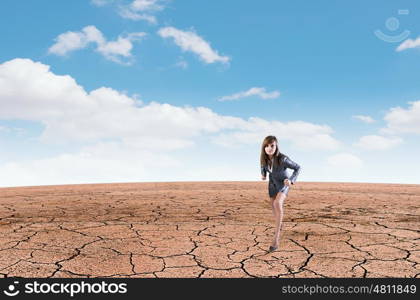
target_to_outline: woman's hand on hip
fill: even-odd
[[[286,178],[285,180],[284,178],[284,185],[285,185],[289,187],[291,186],[291,181],[290,180]]]

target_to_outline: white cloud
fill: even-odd
[[[224,145],[227,139],[246,144],[260,141],[262,134],[273,132],[281,138],[292,141],[296,147],[304,149],[316,149],[335,150],[341,144],[331,136],[333,130],[328,126],[299,121],[285,123],[252,117],[247,120],[242,118],[220,115],[205,107],[179,107],[164,103],[151,102],[146,105],[134,98],[105,86],[87,93],[72,77],[66,75],[62,76],[52,73],[47,65],[27,59],[14,59],[0,65],[0,119],[17,119],[41,122],[45,127],[41,137],[45,141],[51,142],[58,141],[94,141],[104,139],[125,139],[125,141],[134,141],[139,138],[144,139],[157,138],[171,139],[171,143],[181,145],[190,145],[191,138],[206,134],[211,134],[211,140],[220,145]]]
[[[412,48],[420,48],[420,38],[419,36],[416,40],[408,39],[401,43],[396,49],[397,52]]]
[[[197,34],[193,31],[184,31],[177,29],[173,27],[164,27],[159,30],[158,33],[162,38],[173,38],[176,45],[177,45],[184,51],[189,51],[194,53],[198,55],[201,60],[208,64],[218,62],[226,63],[229,62],[230,58],[226,56],[220,56],[217,51],[211,48],[210,44]]]
[[[118,11],[120,16],[126,19],[129,19],[135,21],[143,20],[148,22],[152,24],[157,24],[157,20],[155,16],[148,14],[140,14],[127,7],[121,6]]]
[[[371,124],[369,123],[374,123],[375,121],[372,117],[363,115],[353,115],[355,116],[351,116],[355,119],[357,119],[365,123]]]
[[[265,136],[269,134],[275,135],[279,142],[279,148],[284,140],[291,144],[296,148],[303,151],[318,150],[336,150],[340,148],[341,143],[332,137],[333,130],[329,126],[313,124],[308,122],[300,121],[285,122],[273,121],[268,121],[260,118],[250,117],[246,123],[242,124],[238,131],[234,132],[222,133],[212,138],[213,142],[226,147],[239,147],[245,144],[253,144],[257,141],[262,141]]]
[[[175,64],[176,67],[181,67],[179,68],[186,69],[188,66],[188,64],[181,56],[178,61]]]
[[[157,136],[163,138],[178,138],[182,139],[198,135],[203,132],[216,132],[224,128],[237,128],[247,122],[239,118],[219,115],[204,107],[179,107],[164,103],[152,102],[139,108],[139,102],[128,96],[105,86],[87,93],[74,79],[67,75],[62,76],[56,75],[49,71],[49,66],[26,59],[15,59],[0,65],[0,119],[21,119],[41,122],[46,126],[42,137],[51,141],[58,140],[82,140],[142,136]],[[25,85],[25,89],[20,88]]]
[[[0,124],[0,133],[12,134],[16,136],[22,136],[27,133],[26,129],[22,128],[14,127],[1,126]]]
[[[124,37],[120,36],[114,41],[107,41],[101,32],[94,26],[86,26],[79,32],[73,32],[71,31],[61,34],[55,39],[56,43],[49,48],[48,52],[52,54],[63,56],[73,51],[82,49],[93,43],[97,45],[96,51],[100,53],[109,60],[123,64],[130,64],[130,62],[124,62],[122,58],[126,59],[132,57],[131,51],[133,47],[132,42],[138,40],[146,35],[146,33],[142,32],[131,33]]]
[[[159,0],[135,0],[128,5],[123,5],[119,7],[119,12],[120,16],[124,18],[133,20],[135,21],[140,20],[144,20],[152,24],[156,24],[157,20],[153,13],[157,11],[163,10],[165,8],[162,4],[163,1]]]
[[[420,100],[412,102],[409,102],[410,107],[406,109],[399,107],[395,107],[390,109],[385,116],[384,119],[387,123],[387,127],[380,130],[382,133],[391,134],[405,133],[409,133],[420,134]]]
[[[398,137],[386,137],[375,135],[367,135],[369,136],[364,136],[360,138],[358,142],[354,145],[356,146],[367,150],[386,150],[394,147],[402,143],[402,139]]]
[[[91,0],[91,3],[98,7],[102,7],[109,4],[116,4],[112,6],[117,9],[117,11],[120,16],[124,18],[136,21],[143,20],[148,22],[152,24],[157,24],[157,19],[154,14],[157,12],[165,9],[165,5],[171,0],[136,0],[132,1],[112,0]]]
[[[86,26],[79,32],[73,32],[71,31],[61,34],[55,39],[56,43],[49,48],[48,52],[53,54],[60,55],[65,55],[69,52],[85,48],[89,43],[94,42],[98,44],[102,44],[105,43],[105,39],[100,31],[94,26]]]
[[[249,89],[249,90],[236,93],[232,95],[220,97],[218,100],[221,101],[225,101],[236,100],[247,97],[256,96],[257,96],[262,99],[274,99],[279,97],[280,96],[280,92],[276,91],[270,92],[266,92],[266,89],[261,87],[253,87]]]
[[[63,153],[50,158],[37,159],[27,162],[10,162],[0,165],[0,186],[13,186],[59,184],[94,183],[109,182],[137,182],[150,180],[153,176],[155,169],[174,168],[179,167],[181,163],[166,153],[158,151],[151,151],[138,148],[133,148],[126,144],[118,142],[110,142],[104,143],[100,142],[92,146],[82,148],[79,152],[73,153]]]
[[[112,41],[98,45],[97,51],[104,55],[108,59],[117,62],[121,63],[120,56],[125,57],[131,57],[131,51],[133,47],[132,41],[140,40],[140,38],[145,36],[146,34],[142,32],[140,33],[130,33],[124,38],[120,36],[116,41]]]
[[[130,5],[131,8],[135,11],[153,11],[165,9],[164,8],[163,4],[162,6],[161,3],[163,1],[157,0],[134,0]]]
[[[331,136],[333,131],[330,127],[301,121],[283,123],[252,117],[247,119],[217,114],[207,107],[176,106],[165,103],[150,102],[146,104],[133,97],[107,87],[102,87],[88,92],[71,77],[67,75],[56,75],[50,71],[49,66],[29,59],[15,59],[0,64],[0,120],[24,120],[38,122],[44,126],[38,140],[31,138],[31,142],[44,144],[47,148],[50,144],[63,143],[69,145],[85,145],[81,149],[31,161],[9,161],[0,165],[0,185],[28,185],[91,182],[146,181],[159,176],[161,169],[154,167],[163,165],[183,167],[186,161],[173,157],[174,151],[197,147],[197,141],[210,141],[216,149],[220,146],[225,147],[232,143],[245,146],[249,145],[258,149],[263,138],[269,134],[276,134],[281,145],[284,140],[300,149],[334,150],[341,144]],[[171,174],[177,177],[179,169]]]
[[[362,167],[363,166],[363,162],[360,158],[355,155],[348,153],[338,153],[327,158],[327,164],[332,167],[337,168],[350,169],[357,169]]]

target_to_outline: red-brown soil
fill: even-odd
[[[420,185],[299,182],[293,186],[285,202],[284,220],[279,250],[267,253],[274,231],[274,220],[268,200],[267,182],[172,182],[168,183],[145,183],[101,184],[0,188],[0,277],[261,277],[420,277]]]

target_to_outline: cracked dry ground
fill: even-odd
[[[299,182],[294,186],[285,202],[284,221],[279,251],[267,253],[274,231],[274,222],[267,194],[267,182],[175,182],[171,183],[132,183],[0,188],[0,277],[15,277],[420,277],[420,185],[333,183]]]

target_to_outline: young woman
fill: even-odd
[[[268,190],[275,219],[275,233],[273,243],[269,248],[269,252],[275,251],[279,247],[280,234],[283,216],[283,203],[287,196],[291,184],[294,184],[298,175],[300,170],[300,166],[291,160],[285,155],[280,152],[278,148],[278,142],[276,137],[270,135],[263,140],[260,158],[262,180],[266,180],[266,173],[270,172]],[[294,169],[293,173],[289,178],[286,170],[287,168]]]

